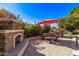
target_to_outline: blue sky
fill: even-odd
[[[0,3],[0,7],[4,7],[5,8],[12,13],[16,15],[21,15],[21,16],[23,19],[23,21],[28,21],[26,22],[34,23],[36,21],[37,22],[47,19],[45,18],[57,19],[65,16],[68,15],[71,10],[78,6],[79,6],[79,4],[75,3],[2,3],[1,5]],[[53,24],[53,26],[56,26],[58,24]]]

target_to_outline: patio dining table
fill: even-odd
[[[67,37],[75,38],[76,40],[76,45],[75,45],[77,49],[78,47],[78,46],[79,34],[78,36],[74,36],[70,35]],[[55,34],[51,32],[49,33],[43,33],[46,34],[51,34],[55,35]],[[45,36],[42,36],[42,40],[44,37]],[[51,35],[50,37],[52,37]]]
[[[42,39],[49,40],[51,42],[53,40],[57,40],[58,36],[58,34],[53,32],[48,32],[50,33],[43,33],[42,37],[41,35]]]

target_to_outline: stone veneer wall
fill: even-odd
[[[4,52],[5,50],[4,45],[5,47],[5,34],[4,33],[0,33],[0,54]]]
[[[23,30],[3,30],[1,31],[0,29],[0,53],[7,53],[12,50],[13,46],[13,40],[15,39],[13,39],[16,34],[21,33],[23,35],[24,34]]]
[[[12,29],[15,30],[21,30],[22,28],[20,24],[21,23],[13,22],[13,23],[12,27],[13,25]]]
[[[6,30],[4,29],[8,30],[11,30],[13,25],[13,22],[11,21],[0,21],[0,30]]]
[[[11,48],[15,47],[15,43],[13,47],[13,41],[14,43],[15,41],[14,42],[15,38],[14,40],[15,36],[16,35],[19,33],[22,34],[23,38],[24,36],[24,32],[21,27],[20,23],[15,19],[11,18],[0,18],[0,55],[2,53],[6,54],[4,53],[7,53],[13,49]]]
[[[18,30],[22,29],[20,23],[16,20],[9,18],[0,18],[0,30],[15,30],[13,29]]]

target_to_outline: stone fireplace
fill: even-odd
[[[24,30],[22,30],[21,25],[16,19],[16,17],[14,18],[14,15],[11,14],[8,14],[8,18],[7,15],[3,17],[1,17],[1,15],[0,15],[0,55],[1,53],[7,53],[10,52],[13,48],[16,48],[16,45],[19,44],[23,41],[24,38]],[[11,16],[10,18],[9,15]],[[5,14],[6,14],[7,12]],[[1,14],[1,13],[0,13]],[[12,15],[12,16],[11,16]],[[13,16],[13,17],[12,17]]]

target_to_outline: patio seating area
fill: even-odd
[[[24,54],[24,56],[72,56],[73,55],[73,51],[79,50],[79,41],[78,44],[78,48],[76,48],[75,43],[76,45],[75,41],[75,38],[70,39],[72,38],[59,38],[59,41],[58,42],[54,42],[54,40],[51,44],[49,41],[50,40],[41,40],[41,37],[39,37],[35,39],[31,39],[30,42],[29,46],[26,50]]]
[[[74,55],[73,51],[79,50],[79,44],[78,40],[79,42],[78,38],[79,40],[78,36],[72,37],[74,36],[69,35],[68,37],[64,37],[64,33],[67,31],[62,27],[61,29],[56,28],[52,28],[48,31],[50,32],[45,33],[43,32],[41,36],[40,34],[40,37],[36,39],[31,39],[30,42],[29,47],[28,47],[26,52],[25,50],[24,56],[73,56]],[[46,22],[45,20],[44,24]]]

